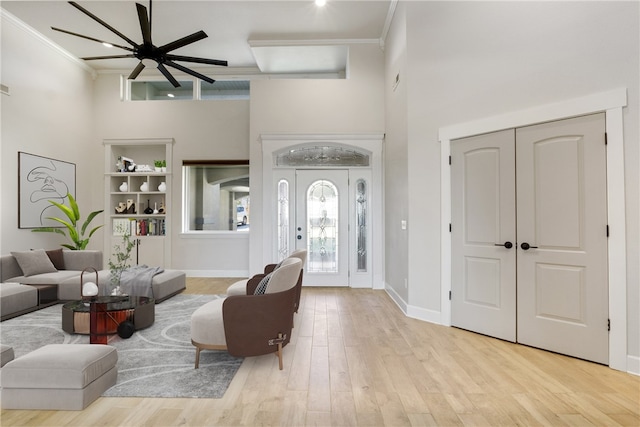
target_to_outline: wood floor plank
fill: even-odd
[[[284,349],[284,369],[279,371],[277,359],[273,354],[245,359],[222,399],[100,398],[83,411],[39,411],[1,410],[0,417],[1,426],[136,426],[140,425],[193,426],[319,425],[399,426],[460,425],[522,426],[615,425],[639,427],[640,423],[640,377],[613,370],[608,367],[495,339],[455,328],[442,326],[407,318],[385,291],[362,289],[304,287],[290,342]],[[187,278],[187,294],[223,294],[237,279]]]

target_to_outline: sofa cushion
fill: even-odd
[[[43,249],[37,249],[37,250],[18,252],[10,252],[16,259],[22,271],[24,276],[30,276],[45,273],[56,272],[57,270]]]
[[[61,282],[70,278],[75,277],[79,277],[81,272],[77,271],[67,270],[62,270],[49,273],[45,273],[32,276],[22,276],[14,277],[7,280],[13,282],[25,284],[36,285],[57,285]]]
[[[198,343],[212,345],[226,346],[226,339],[223,318],[223,312],[222,308],[225,298],[221,298],[210,301],[198,308],[191,316],[191,339]]]
[[[64,270],[65,266],[63,252],[62,248],[58,248],[60,249],[51,250],[47,250],[45,251],[47,255],[56,269],[59,270]]]

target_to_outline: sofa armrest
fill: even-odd
[[[89,267],[95,268],[98,271],[103,269],[103,253],[99,250],[64,250],[63,254],[66,270],[70,270],[81,271]]]
[[[23,276],[23,273],[16,259],[11,255],[4,255],[0,257],[0,283],[4,282],[11,278]]]
[[[278,264],[267,264],[264,268],[264,274],[268,274],[272,272],[274,272],[273,271],[277,265]]]

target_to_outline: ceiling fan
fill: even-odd
[[[69,0],[70,4],[127,42],[131,47],[119,45],[51,26],[53,30],[97,42],[129,51],[131,54],[88,57],[81,58],[87,60],[113,59],[120,58],[136,58],[141,60],[128,77],[128,79],[135,79],[145,67],[144,60],[148,59],[157,62],[157,68],[174,87],[180,87],[179,83],[165,66],[171,67],[210,83],[216,81],[208,77],[175,62],[179,61],[224,66],[228,65],[228,61],[177,55],[169,53],[177,49],[208,37],[206,33],[201,30],[162,46],[153,45],[151,33],[152,23],[151,13],[153,1],[149,0],[149,13],[144,5],[136,3],[137,11],[143,39],[141,44],[136,43],[101,19],[75,2]]]

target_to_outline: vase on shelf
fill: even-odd
[[[163,192],[167,191],[166,190],[166,184],[163,180],[158,187],[158,191]]]
[[[147,192],[149,189],[148,183],[147,182],[143,182],[143,183],[140,187],[140,191],[145,192]]]
[[[144,211],[145,214],[151,214],[153,213],[153,209],[150,207],[150,203],[148,198],[147,203],[147,207]]]
[[[119,190],[122,192],[127,192],[128,190],[128,185],[126,181],[125,182],[121,182],[123,183],[119,186]]]

